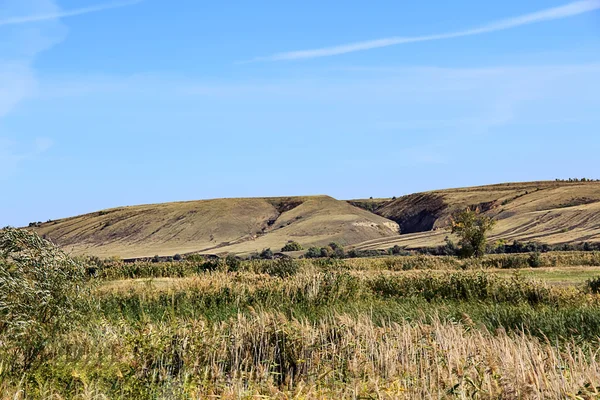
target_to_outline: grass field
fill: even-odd
[[[302,197],[220,199],[124,207],[43,223],[33,228],[38,234],[43,235],[73,254],[91,254],[102,257],[117,256],[121,258],[151,257],[155,255],[166,256],[196,252],[208,254],[225,253],[248,253],[270,248],[277,252],[290,240],[295,240],[306,246],[336,242],[351,244],[398,234],[397,223],[328,196],[307,196]]]
[[[586,290],[586,280],[600,275],[600,253],[559,253],[542,255],[540,269],[526,266],[527,255],[489,256],[479,261],[423,256],[338,260],[276,260],[244,261],[233,266],[222,262],[137,263],[129,265],[115,260],[96,265],[94,287],[87,300],[90,306],[83,321],[51,339],[38,359],[26,369],[19,368],[20,349],[0,349],[0,388],[5,398],[80,398],[84,399],[127,398],[201,399],[274,398],[286,399],[351,398],[413,399],[426,398],[599,398],[600,356],[597,352],[600,334],[600,296]]]

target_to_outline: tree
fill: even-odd
[[[479,258],[485,255],[487,240],[487,235],[494,226],[495,222],[491,217],[481,214],[479,209],[468,208],[456,214],[451,219],[451,229],[452,233],[457,235],[460,239],[459,246],[460,244],[459,255],[465,258],[477,257]]]
[[[306,253],[305,256],[305,258],[317,258],[321,257],[321,249],[318,247],[310,247]]]
[[[298,243],[294,241],[288,241],[288,242],[281,250],[282,252],[286,252],[297,251],[303,250],[303,247]]]
[[[271,249],[269,248],[265,249],[260,253],[260,258],[263,259],[273,259],[274,255]]]

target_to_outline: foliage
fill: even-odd
[[[591,279],[586,282],[586,287],[589,292],[596,294],[600,294],[600,277],[596,277]]]
[[[305,255],[306,258],[320,258],[321,256],[321,248],[313,246],[309,248]]]
[[[231,272],[237,271],[239,270],[242,263],[242,260],[238,257],[232,254],[229,254],[225,259],[225,263],[227,267],[228,271],[233,271]]]
[[[82,264],[78,263],[49,242],[30,232],[11,228],[0,230],[0,340],[3,344],[3,355],[11,360],[13,367],[28,368],[40,358],[48,341],[65,332],[83,317],[85,301],[89,294],[87,270]]]
[[[282,252],[286,252],[299,251],[303,250],[303,248],[298,242],[292,241],[288,241],[290,242],[286,243],[281,250]]]
[[[26,371],[7,370],[9,352],[21,352],[21,342],[0,340],[7,346],[0,358],[0,391],[8,398],[308,398],[546,398],[597,398],[600,356],[596,351],[600,328],[600,295],[551,286],[516,275],[506,278],[481,268],[527,268],[532,254],[489,255],[481,259],[461,260],[455,257],[423,255],[348,259],[321,258],[309,259],[242,260],[235,258],[200,257],[179,262],[92,260],[101,286],[88,295],[98,307],[84,312],[88,323],[68,326],[45,341],[45,363],[35,363]],[[600,253],[539,253],[540,265],[600,265]],[[236,262],[235,273],[227,264]]]
[[[539,252],[534,252],[533,254],[532,252],[528,258],[528,265],[533,268],[536,268],[541,266],[542,264],[541,257]]]
[[[271,249],[269,248],[267,248],[262,251],[259,256],[262,259],[273,259],[274,255]]]
[[[454,215],[451,220],[451,229],[452,233],[458,235],[460,239],[460,245],[459,256],[466,258],[476,257],[480,258],[484,256],[486,252],[487,236],[488,232],[494,227],[495,221],[490,217],[484,215],[477,209],[466,208],[467,209]]]

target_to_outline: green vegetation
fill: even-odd
[[[468,258],[475,257],[480,258],[484,256],[486,252],[487,238],[488,234],[494,226],[495,222],[492,218],[480,213],[479,209],[474,209],[468,208],[454,215],[451,221],[451,229],[452,233],[458,235],[460,239],[460,244],[459,255],[464,258]]]
[[[466,259],[447,256],[403,256],[371,258],[240,259],[232,255],[224,258],[189,256],[182,260],[127,263],[117,259],[69,258],[41,238],[19,231],[5,229],[0,236],[0,389],[6,398],[109,398],[113,399],[196,398],[386,398],[597,398],[600,381],[600,356],[596,351],[600,334],[600,298],[598,287],[600,252],[505,254]],[[551,285],[537,279],[554,272],[569,284]],[[331,243],[326,250],[334,252],[342,246]],[[35,342],[35,356],[31,356],[29,341]]]
[[[86,297],[88,296],[86,270],[48,242],[27,231],[12,229],[2,229],[0,233],[0,339],[0,355],[8,367],[20,370],[29,368],[43,357],[46,343],[67,331],[83,317]]]
[[[298,243],[294,241],[289,241],[281,250],[282,252],[286,252],[299,251],[303,250],[303,247]]]

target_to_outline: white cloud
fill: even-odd
[[[7,115],[22,102],[36,94],[38,84],[33,64],[39,54],[57,45],[66,38],[67,29],[59,20],[60,18],[71,17],[140,3],[142,0],[123,1],[64,11],[60,9],[54,0],[0,0],[0,70],[0,120]],[[48,139],[42,138],[35,139],[29,150],[18,149],[22,143],[7,139],[7,137],[21,136],[14,132],[5,132],[0,127],[0,166],[3,178],[14,172],[20,163],[33,158],[48,150],[53,143]]]
[[[71,10],[59,11],[58,10],[49,12],[35,12],[27,15],[17,16],[0,19],[0,26],[10,25],[14,25],[51,20],[76,16],[103,11],[118,8],[129,6],[141,3],[143,0],[133,0],[129,1],[125,1],[101,4],[93,6]]]
[[[524,15],[493,22],[476,28],[461,31],[412,37],[392,37],[346,44],[336,46],[305,50],[284,52],[265,57],[259,57],[251,61],[276,61],[308,59],[331,56],[409,43],[443,40],[489,33],[541,22],[566,18],[594,11],[600,8],[600,0],[583,0],[570,3],[563,6],[548,9]]]

